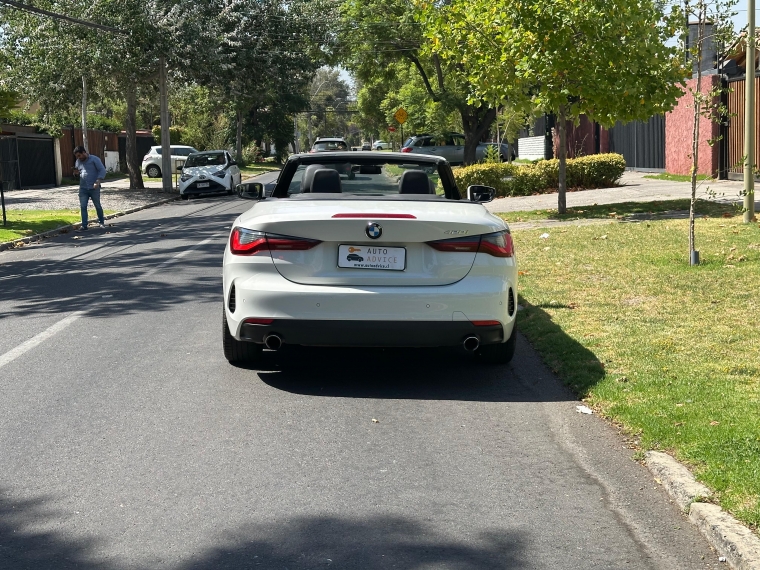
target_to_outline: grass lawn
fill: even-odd
[[[549,219],[554,220],[570,220],[596,218],[625,219],[634,214],[655,214],[673,211],[688,211],[690,206],[690,199],[643,202],[631,202],[585,206],[567,209],[567,213],[560,215],[556,209],[539,210],[523,212],[509,212],[496,214],[509,222],[526,222]],[[696,210],[698,215],[719,216],[736,214],[740,211],[733,205],[703,200],[698,200]]]
[[[623,426],[640,450],[665,449],[690,466],[699,479],[716,491],[718,503],[757,531],[760,526],[760,302],[760,224],[742,225],[740,216],[697,219],[696,238],[703,264],[689,268],[687,220],[664,220],[648,222],[556,227],[543,239],[546,228],[513,231],[520,268],[520,310],[518,325],[550,366],[581,397],[600,414]]]
[[[37,234],[81,221],[80,210],[7,210],[7,226],[2,226],[0,221],[0,243]],[[89,210],[90,220],[98,221],[95,210]],[[105,216],[115,212],[111,210],[104,210]]]
[[[691,182],[691,175],[681,175],[665,173],[660,173],[658,174],[653,174],[645,175],[642,177],[650,179],[670,181],[679,182]],[[709,180],[713,180],[713,177],[709,175],[697,175],[697,181]]]
[[[267,162],[263,163],[254,163],[240,168],[243,180],[247,178],[268,172],[281,169],[282,165],[279,165],[273,162]]]

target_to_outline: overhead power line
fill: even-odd
[[[4,4],[17,9],[57,19],[66,21],[83,26],[95,28],[115,33],[124,34],[128,34],[128,32],[112,27],[55,13],[23,3],[10,0],[0,0],[0,4]]]

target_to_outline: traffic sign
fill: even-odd
[[[398,109],[394,115],[394,117],[399,124],[403,124],[407,121],[408,117],[408,114],[404,108],[403,107]]]
[[[395,132],[396,130],[396,128],[392,126],[389,126],[388,129],[389,132]]]

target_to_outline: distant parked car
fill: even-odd
[[[382,150],[389,149],[392,145],[388,142],[382,141],[378,140],[380,141],[375,141],[371,147],[375,150]]]
[[[152,146],[148,154],[143,159],[142,166],[142,170],[148,177],[155,178],[161,177],[162,159],[161,150],[161,146]],[[176,145],[170,146],[171,154],[172,174],[179,172],[177,167],[182,166],[190,154],[197,153],[196,149],[190,146]]]
[[[443,157],[451,164],[462,164],[464,160],[464,147],[465,139],[464,135],[457,133],[449,133],[441,136],[426,134],[411,136],[404,144],[400,152],[439,156]],[[479,143],[476,149],[476,160],[481,162],[485,157],[486,149],[490,146],[497,146],[499,150],[499,155],[502,161],[507,161],[509,156],[509,146],[504,143]]]
[[[191,195],[225,192],[231,195],[236,186],[241,183],[242,176],[239,168],[227,151],[219,150],[195,153],[188,157],[183,169],[179,184],[180,195],[185,200]]]
[[[370,142],[368,141],[363,141],[362,144],[361,150],[364,151],[368,151],[372,150],[372,147]]]

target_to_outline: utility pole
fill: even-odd
[[[162,167],[161,166],[162,178],[162,187],[165,192],[172,191],[173,187],[172,182],[172,175],[170,141],[170,129],[168,104],[166,62],[165,56],[160,56],[159,61],[160,114]]]
[[[748,0],[748,19],[746,55],[745,90],[745,123],[744,128],[745,132],[744,147],[745,162],[744,167],[744,210],[743,219],[744,223],[751,223],[754,217],[754,207],[755,131],[755,57],[756,50],[755,41],[755,0]]]
[[[83,146],[89,154],[89,150],[87,134],[87,84],[86,77],[82,75],[82,81],[83,89],[81,111],[82,136],[83,142]]]

